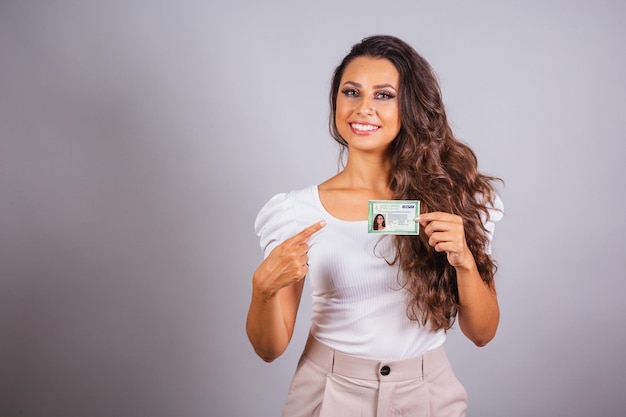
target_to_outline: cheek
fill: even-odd
[[[340,136],[345,139],[350,133],[349,131],[349,127],[346,123],[346,116],[341,113],[340,112],[338,108],[335,113],[335,118],[334,120],[336,128]]]
[[[351,113],[351,109],[350,106],[343,102],[343,100],[339,100],[337,103],[336,108],[335,115],[336,113],[336,120],[344,119]]]
[[[397,130],[400,130],[401,121],[399,112],[397,108],[389,108],[385,113],[385,118],[389,124],[392,124],[397,126]]]
[[[395,104],[394,106],[390,106],[385,109],[386,116],[391,119],[394,119],[399,120],[399,110],[397,106]]]
[[[340,131],[347,129],[346,124],[347,119],[351,116],[352,113],[348,106],[343,106],[337,105],[335,113],[335,124]]]

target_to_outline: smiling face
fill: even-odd
[[[337,129],[341,136],[347,143],[350,150],[359,150],[367,152],[385,152],[398,134],[401,126],[398,99],[398,94],[400,86],[400,76],[394,65],[388,59],[367,57],[357,57],[347,65],[340,81],[335,110],[335,121]]]

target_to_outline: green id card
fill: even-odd
[[[368,225],[368,233],[407,235],[419,235],[419,224],[414,219],[420,215],[420,200],[369,200]]]

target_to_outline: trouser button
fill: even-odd
[[[381,375],[386,376],[390,374],[390,367],[386,365],[385,365],[381,367],[380,372]]]

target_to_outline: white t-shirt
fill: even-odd
[[[324,219],[328,224],[310,239],[308,282],[312,290],[312,303],[311,332],[314,337],[331,348],[350,354],[364,357],[390,360],[412,357],[436,348],[444,343],[446,336],[445,330],[434,331],[408,318],[406,293],[400,286],[399,266],[386,263],[394,259],[395,249],[392,236],[369,234],[367,221],[346,221],[335,218],[326,211],[320,200],[317,186],[311,186],[302,190],[277,194],[260,210],[255,223],[255,229],[266,257],[278,245],[313,223]],[[501,218],[501,211],[492,211],[490,221],[485,223],[492,236],[495,222]],[[496,206],[502,205],[498,198]]]

